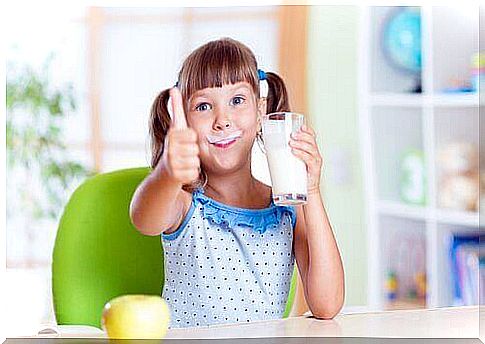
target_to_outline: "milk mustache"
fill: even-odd
[[[276,113],[265,115],[263,119],[263,138],[272,185],[273,199],[276,205],[292,205],[305,203],[307,195],[307,175],[306,166],[304,162],[293,154],[288,143],[292,132],[296,132],[303,123],[303,115],[287,112],[283,113]]]

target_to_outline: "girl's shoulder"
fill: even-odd
[[[187,202],[187,196],[190,203],[184,205],[184,214],[179,221],[174,231],[161,233],[164,240],[173,240],[179,237],[179,236],[190,223],[205,223],[204,226],[215,227],[235,228],[239,226],[248,227],[261,234],[269,230],[279,229],[283,227],[288,228],[295,229],[296,223],[296,208],[292,206],[277,206],[271,199],[271,204],[266,207],[258,209],[241,208],[222,203],[206,195],[203,189],[199,188],[190,193],[184,194],[183,199]]]
[[[263,208],[242,208],[222,203],[206,195],[203,189],[199,188],[192,193],[193,201],[193,207],[199,206],[201,211],[200,216],[205,220],[218,225],[225,225],[231,228],[241,225],[248,226],[261,233],[265,231],[271,226],[279,226],[283,217],[289,215],[294,229],[296,222],[296,209],[292,206],[279,206],[275,205],[271,197],[271,202]]]

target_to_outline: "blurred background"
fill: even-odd
[[[51,258],[58,222],[70,194],[86,178],[97,173],[149,165],[148,115],[152,101],[160,91],[173,85],[185,56],[204,42],[227,36],[242,41],[254,51],[261,69],[278,73],[287,81],[293,110],[305,114],[309,123],[314,127],[324,162],[322,192],[344,261],[346,284],[345,312],[391,309],[427,308],[478,304],[483,297],[477,285],[485,280],[483,269],[485,259],[480,254],[479,209],[480,172],[479,165],[479,77],[485,71],[485,56],[478,51],[479,7],[264,6],[199,8],[70,7],[53,10],[43,8],[33,11],[12,7],[8,16],[7,85],[7,288],[10,332],[21,332],[24,328],[54,321],[51,293]],[[253,161],[254,175],[270,185],[265,158],[256,146]]]

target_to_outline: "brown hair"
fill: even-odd
[[[250,49],[240,42],[230,38],[222,38],[207,43],[194,50],[185,60],[179,73],[177,85],[181,92],[183,98],[185,102],[197,91],[205,88],[220,87],[226,84],[233,84],[244,81],[249,83],[259,100],[259,78],[256,58]],[[151,164],[152,170],[157,165],[163,153],[165,138],[171,123],[171,119],[168,111],[169,89],[165,89],[158,94],[153,103],[149,121],[149,128],[151,143]],[[267,100],[267,113],[282,111],[290,111],[288,96],[284,82],[280,76],[272,72],[265,72],[269,88]],[[188,191],[192,191],[197,185],[183,186]],[[202,170],[198,182],[207,177]],[[261,143],[261,136],[259,132],[257,138]],[[185,103],[183,108],[187,108]]]

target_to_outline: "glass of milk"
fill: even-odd
[[[289,145],[290,138],[290,134],[297,131],[301,127],[304,122],[304,115],[291,112],[277,112],[264,115],[262,125],[264,146],[269,168],[272,185],[273,200],[276,205],[294,205],[306,203],[307,197],[307,175],[306,166],[304,162],[293,154]]]

